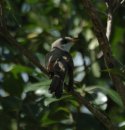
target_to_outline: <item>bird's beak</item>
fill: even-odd
[[[80,39],[78,38],[72,38],[72,42],[75,43]]]

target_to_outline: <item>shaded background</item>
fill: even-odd
[[[97,39],[93,33],[93,28],[90,20],[81,3],[75,0],[36,0],[6,0],[5,2],[4,9],[5,21],[10,32],[15,37],[19,44],[33,53],[37,60],[39,60],[41,64],[45,65],[45,55],[50,49],[52,42],[62,36],[67,36],[79,37],[78,43],[72,48],[71,52],[74,62],[75,67],[74,70],[74,79],[77,83],[76,90],[80,92],[86,98],[94,103],[98,108],[107,113],[112,120],[121,130],[125,130],[125,113],[122,102],[114,88],[107,72],[117,73],[123,80],[125,80],[124,73],[124,68],[125,60],[124,56],[125,44],[125,7],[124,3],[119,9],[117,9],[114,15],[113,22],[112,31],[110,40],[111,48],[113,55],[118,61],[117,68],[111,70],[107,70],[104,64],[104,60],[98,45]],[[77,100],[71,95],[64,91],[63,97],[60,99],[56,99],[50,94],[48,92],[50,81],[39,69],[34,66],[17,50],[8,44],[0,36],[0,130],[72,130],[106,130],[102,124],[97,120],[85,106],[79,105]],[[104,1],[97,0],[93,0],[94,6],[96,7],[105,27],[106,27],[107,17],[107,8]]]

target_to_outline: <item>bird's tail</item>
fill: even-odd
[[[49,90],[50,90],[50,93],[54,93],[57,98],[60,98],[62,96],[63,88],[63,81],[60,76],[56,75],[54,75],[52,79],[52,82],[51,82]]]

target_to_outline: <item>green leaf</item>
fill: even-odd
[[[60,108],[57,108],[55,112],[64,112],[69,114],[70,112],[68,108],[62,107],[58,107]]]
[[[95,77],[100,77],[101,73],[100,72],[100,67],[98,63],[96,62],[92,64],[92,71]]]
[[[27,72],[25,73],[30,73],[34,72],[34,70],[28,67],[20,65],[14,65],[11,70],[11,72],[15,75],[19,74],[20,73]]]
[[[48,89],[50,84],[50,80],[43,80],[43,81],[36,83],[32,84],[28,84],[25,88],[24,91],[26,92],[30,91],[34,91],[41,88],[42,89],[47,90]]]
[[[48,111],[44,113],[42,119],[41,118],[42,127],[46,127],[53,124],[57,124],[59,122],[54,120],[53,120],[49,118],[49,111]]]
[[[70,99],[71,95],[65,95],[67,96],[62,96],[62,97],[58,99],[53,97],[50,97],[46,98],[44,102],[45,106],[47,106],[51,104],[52,103],[53,103],[65,100],[69,100],[70,102]]]
[[[59,123],[59,121],[55,121],[50,119],[45,120],[47,121],[42,122],[42,126],[44,127],[48,127],[47,126]]]

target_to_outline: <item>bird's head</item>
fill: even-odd
[[[60,38],[53,42],[52,45],[52,49],[56,47],[65,51],[69,51],[71,47],[72,47],[76,40],[76,38],[66,37],[62,38]]]

